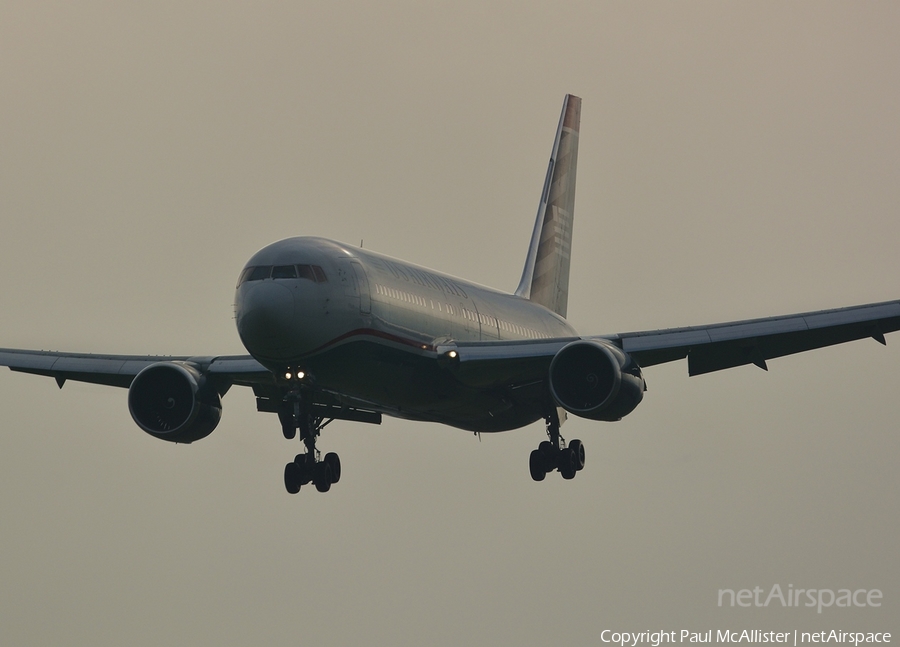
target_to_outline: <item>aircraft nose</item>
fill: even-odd
[[[294,296],[290,288],[269,280],[247,285],[238,300],[236,316],[239,335],[246,348],[254,355],[273,358],[279,358],[290,353],[292,347],[296,342],[296,306]]]

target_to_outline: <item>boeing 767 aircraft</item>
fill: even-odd
[[[900,329],[900,301],[695,327],[581,337],[566,320],[581,100],[568,94],[564,102],[519,287],[509,294],[332,240],[312,237],[289,238],[269,245],[252,256],[239,275],[235,299],[236,329],[249,355],[209,357],[125,356],[0,349],[0,364],[17,371],[54,377],[59,385],[74,380],[127,388],[129,412],[139,427],[158,439],[187,444],[211,434],[221,418],[221,399],[233,385],[252,387],[259,411],[277,413],[285,438],[299,437],[305,448],[284,469],[285,488],[292,494],[308,483],[325,492],[341,478],[340,461],[336,453],[321,454],[316,444],[325,425],[336,419],[379,424],[383,415],[445,424],[475,432],[498,432],[519,428],[544,419],[548,437],[529,457],[530,476],[538,482],[553,470],[570,480],[585,466],[585,449],[579,440],[564,441],[559,431],[567,413],[599,421],[617,421],[640,405],[645,391],[642,368],[686,358],[690,376],[751,363],[765,370],[768,359],[867,337],[885,343],[884,334]]]

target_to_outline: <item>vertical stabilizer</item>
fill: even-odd
[[[544,306],[562,316],[566,317],[574,208],[576,172],[581,105],[581,98],[571,95],[566,95],[553,147],[523,274],[515,294]]]

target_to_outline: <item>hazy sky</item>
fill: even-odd
[[[355,2],[4,2],[0,3],[0,346],[119,353],[225,354],[243,352],[232,321],[233,286],[245,259],[274,239],[309,234],[339,239],[503,289],[514,289],[521,270],[563,96],[567,91],[583,98],[569,314],[578,330],[592,334],[698,324],[900,298],[900,38],[900,5],[893,2],[613,3]],[[618,424],[569,419],[562,434],[585,441],[588,464],[575,480],[530,481],[527,455],[543,437],[542,425],[481,438],[451,428],[386,419],[380,427],[337,422],[327,428],[319,447],[341,453],[344,477],[330,494],[283,492],[282,468],[300,447],[283,439],[275,416],[256,413],[251,391],[235,387],[225,397],[223,421],[212,436],[191,446],[173,446],[147,436],[130,420],[124,390],[69,383],[60,393],[52,380],[0,371],[0,642],[11,645],[350,645],[595,645],[602,630],[801,629],[900,632],[898,536],[900,335],[883,348],[872,339],[769,362],[768,374],[752,366],[689,379],[685,362],[647,369],[649,391],[639,409]],[[882,608],[718,608],[717,591],[778,585],[786,588],[881,589]]]

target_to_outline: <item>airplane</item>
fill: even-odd
[[[188,444],[210,435],[221,419],[222,398],[233,385],[252,387],[258,411],[277,414],[285,439],[301,439],[304,450],[284,467],[284,488],[293,495],[310,482],[323,493],[341,479],[341,462],[336,452],[321,453],[316,444],[325,426],[334,420],[379,424],[384,416],[439,423],[476,433],[502,432],[544,420],[547,436],[529,455],[529,472],[536,482],[555,470],[570,480],[585,466],[585,448],[580,440],[565,441],[559,431],[568,414],[598,421],[618,421],[639,406],[646,390],[643,368],[686,358],[690,376],[748,364],[767,370],[768,359],[869,337],[885,345],[884,334],[900,329],[900,301],[692,327],[582,337],[566,320],[581,101],[580,97],[565,96],[522,275],[516,291],[507,293],[350,245],[318,237],[293,237],[273,243],[253,254],[240,273],[234,298],[237,330],[248,356],[129,356],[0,349],[0,364],[15,371],[53,377],[61,389],[68,379],[126,388],[129,411],[137,426],[157,439]]]

